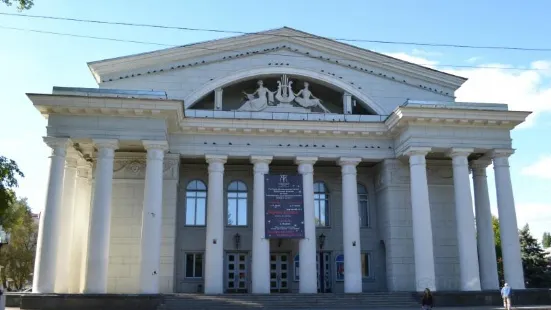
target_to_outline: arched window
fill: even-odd
[[[228,209],[227,218],[227,225],[232,226],[247,226],[247,187],[245,183],[240,181],[234,181],[229,184],[227,192],[227,205]]]
[[[206,219],[206,207],[207,189],[206,184],[199,180],[194,180],[189,182],[186,188],[186,217],[185,224],[191,226],[204,226]]]
[[[368,196],[367,188],[363,185],[359,183],[357,185],[358,200],[358,204],[360,219],[360,225],[365,227],[369,227],[370,225],[369,211]]]
[[[344,262],[344,255],[342,254],[340,254],[336,256],[335,261],[336,281],[344,281],[344,267],[345,269]]]
[[[325,227],[330,225],[329,216],[330,213],[329,208],[329,193],[327,188],[324,182],[314,182],[314,198],[315,218],[316,226],[321,227]]]

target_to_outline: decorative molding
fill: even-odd
[[[146,153],[139,153],[135,154],[131,153],[124,153],[115,157],[113,168],[114,174],[114,178],[121,179],[144,179],[145,177],[147,161],[146,160]],[[179,179],[179,155],[167,154],[163,160],[163,175],[164,179]]]
[[[114,76],[120,74],[121,79],[142,75],[138,73],[130,74],[121,73],[143,68],[152,68],[147,73],[154,73],[207,64],[207,62],[217,62],[221,60],[244,57],[286,49],[314,58],[319,59],[362,71],[368,72],[368,69],[358,68],[359,65],[365,64],[375,68],[379,67],[408,76],[418,76],[422,79],[454,89],[459,88],[467,79],[431,69],[398,59],[324,38],[286,27],[278,29],[261,32],[260,36],[255,34],[221,39],[198,43],[191,47],[180,47],[162,50],[151,53],[134,55],[93,62],[88,64],[98,83],[104,82],[108,75]],[[340,58],[353,59],[353,61],[346,61],[342,59],[329,59],[329,55],[340,55]],[[269,48],[253,48],[257,46],[264,46],[278,43],[284,44]],[[205,52],[206,50],[219,51],[229,51],[220,60],[221,52]],[[296,46],[285,45],[286,42],[308,48],[302,51]],[[382,73],[377,73],[371,70],[371,74],[383,77]],[[169,64],[166,68],[159,67],[160,64]],[[384,75],[393,80],[394,77]],[[326,54],[324,58],[321,54]]]
[[[186,110],[197,102],[197,101],[216,89],[235,83],[235,82],[260,76],[278,74],[286,74],[300,77],[304,77],[325,83],[328,83],[342,90],[350,93],[360,101],[366,104],[366,108],[372,110],[379,115],[386,115],[385,110],[370,97],[360,90],[355,88],[339,79],[335,77],[310,70],[293,67],[266,67],[262,68],[247,69],[236,72],[230,75],[225,75],[208,83],[201,88],[188,95],[184,100]]]

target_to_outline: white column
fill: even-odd
[[[60,211],[58,215],[59,231],[57,249],[57,259],[55,293],[69,293],[70,278],[69,269],[71,258],[73,235],[74,210],[77,175],[77,155],[74,149],[70,148],[67,153],[65,165],[62,199],[62,203]]]
[[[208,170],[209,174],[208,181],[207,208],[206,244],[205,257],[205,273],[204,290],[205,294],[222,294],[224,289],[223,281],[224,261],[223,239],[224,235],[225,219],[223,194],[224,190],[223,182],[224,170],[224,165],[227,160],[227,156],[219,155],[206,155],[205,157],[208,164]]]
[[[430,205],[426,169],[426,161],[425,156],[430,152],[431,148],[425,147],[411,147],[404,153],[409,156],[410,170],[410,189],[411,195],[412,217],[413,234],[415,269],[415,287],[416,291],[422,291],[426,288],[432,290],[436,290],[436,284],[434,260],[433,247],[433,240]]]
[[[112,188],[113,168],[114,151],[118,148],[118,140],[110,139],[94,139],[93,142],[98,150],[95,177],[95,183],[93,197],[93,202],[90,215],[90,223],[86,269],[86,275],[84,293],[96,293],[101,294],[107,292],[107,272],[109,257],[109,243],[110,233]]]
[[[352,97],[350,93],[345,92],[343,95],[343,114],[352,114]]]
[[[214,110],[222,110],[222,106],[223,90],[222,88],[218,88],[214,90],[215,98],[215,105]]]
[[[160,258],[161,255],[162,229],[163,185],[163,163],[164,153],[168,148],[168,143],[165,141],[143,141],[143,145],[147,151],[147,155],[144,198],[142,216],[141,246],[140,267],[140,293],[145,294],[155,294],[159,293]]]
[[[470,162],[472,173],[475,205],[478,257],[480,271],[481,287],[484,290],[494,290],[499,289],[499,284],[495,246],[491,211],[486,172],[486,167],[490,164],[489,160],[478,159]]]
[[[72,239],[71,253],[69,265],[69,293],[79,293],[80,291],[81,276],[83,267],[82,264],[85,246],[83,243],[85,242],[84,237],[88,229],[89,209],[89,188],[88,175],[91,168],[90,163],[83,159],[79,159],[77,165],[77,171],[75,201],[72,231],[73,238]]]
[[[344,260],[344,293],[361,293],[363,289],[362,281],[361,258],[361,251],[358,202],[357,185],[357,172],[356,167],[362,159],[359,158],[340,158],[338,163],[341,167],[342,179],[342,198],[343,220],[343,238]]]
[[[270,240],[265,238],[265,182],[264,177],[269,171],[269,164],[272,160],[272,156],[251,156],[251,161],[254,165],[254,177],[253,210],[253,231],[252,254],[252,292],[256,294],[266,294],[270,293]]]
[[[452,159],[454,186],[456,225],[460,266],[461,290],[466,291],[477,291],[481,290],[479,274],[479,267],[476,238],[475,226],[469,176],[468,157],[475,150],[466,148],[452,148],[448,154]]]
[[[515,151],[511,150],[495,150],[492,154],[494,167],[499,219],[500,232],[503,262],[505,281],[514,289],[523,289],[525,288],[519,238],[514,199],[510,174],[508,157]]]
[[[88,176],[84,182],[85,186],[85,189],[83,193],[83,213],[82,222],[83,224],[82,229],[81,250],[81,261],[79,291],[80,293],[84,292],[86,284],[86,276],[87,272],[86,267],[88,255],[88,244],[90,237],[89,233],[90,231],[91,207],[92,208],[91,204],[92,194],[94,189],[94,185],[92,173],[92,166],[90,165],[86,168],[87,172],[86,173]]]
[[[317,293],[316,242],[315,212],[314,207],[313,173],[314,171],[313,165],[317,161],[317,157],[297,157],[295,161],[298,166],[298,172],[302,175],[303,179],[304,218],[304,222],[305,238],[299,240],[299,276],[300,280],[299,285],[299,293]]]
[[[53,293],[55,288],[57,250],[59,230],[59,214],[61,210],[66,149],[70,141],[66,138],[43,137],[44,141],[48,146],[52,148],[52,153],[45,207],[40,217],[40,221],[33,277],[33,286],[32,291],[35,293]]]

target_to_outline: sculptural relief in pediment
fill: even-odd
[[[316,97],[309,88],[309,83],[306,81],[303,82],[303,88],[296,93],[293,89],[293,81],[289,80],[288,75],[283,75],[277,83],[277,89],[271,91],[264,83],[262,79],[257,82],[258,87],[254,93],[247,93],[243,91],[246,100],[237,111],[245,111],[258,112],[262,111],[269,112],[292,112],[309,113],[314,112],[331,113],[323,104],[321,99]]]

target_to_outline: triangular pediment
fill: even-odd
[[[447,88],[455,90],[461,86],[467,79],[408,62],[365,49],[310,34],[287,27],[278,29],[182,46],[145,53],[92,62],[88,64],[98,84],[118,79],[130,78],[144,74],[157,73],[173,70],[204,65],[214,61],[219,62],[282,50],[298,51],[296,47],[305,47],[308,51],[302,53],[306,56],[334,62],[349,67],[364,65],[371,68],[379,68],[389,72],[394,72],[403,76],[411,76],[429,83],[441,85]]]

